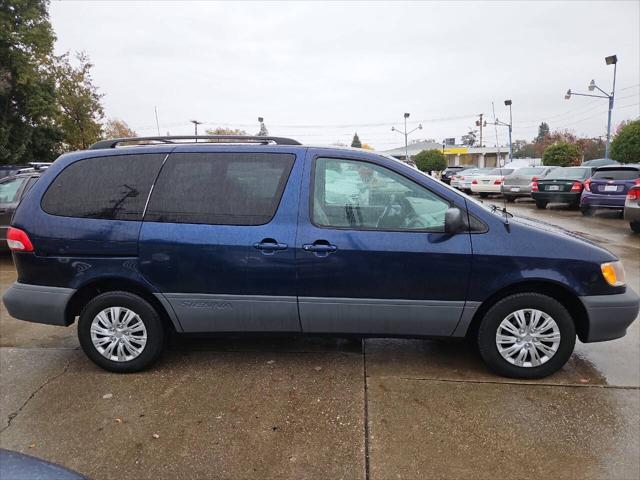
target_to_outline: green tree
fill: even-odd
[[[548,166],[562,166],[560,167],[575,165],[580,163],[582,155],[581,151],[577,145],[568,142],[559,141],[547,147],[542,155],[543,165]]]
[[[424,172],[440,171],[446,168],[447,164],[445,155],[439,149],[433,149],[431,150],[424,150],[412,157],[415,162],[418,169]]]
[[[235,129],[222,127],[218,127],[214,129],[207,129],[205,133],[208,135],[248,135],[247,131],[240,129]]]
[[[55,82],[50,68],[55,37],[49,19],[47,10],[48,0],[1,0],[0,5],[0,163],[23,163],[31,161],[52,161],[59,153],[62,134],[55,121],[58,110],[55,95]]]
[[[538,134],[536,137],[534,141],[537,143],[541,142],[550,134],[550,130],[549,126],[546,122],[542,122],[539,126],[538,130]]]
[[[471,129],[467,134],[462,136],[461,139],[462,145],[472,147],[474,146],[477,140],[477,130],[476,130]]]
[[[127,123],[122,120],[118,119],[108,119],[103,128],[103,139],[108,139],[134,137],[138,136],[137,132],[136,132],[127,125]]]
[[[636,120],[631,122],[630,122],[621,128],[611,143],[610,150],[612,159],[619,161],[621,163],[633,163],[640,162],[640,120]]]
[[[85,149],[102,137],[102,128],[101,121],[104,115],[101,103],[102,94],[98,93],[97,87],[93,83],[91,76],[91,69],[93,65],[85,53],[79,51],[76,55],[78,67],[72,65],[69,58],[69,53],[54,58],[54,70],[56,81],[56,92],[60,110],[58,121],[63,133],[65,146],[72,150]]]
[[[513,158],[536,158],[536,152],[533,144],[525,140],[515,140],[513,143]]]
[[[362,144],[358,136],[357,131],[354,135],[351,145],[351,147],[360,148],[362,148]]]

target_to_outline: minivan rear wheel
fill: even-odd
[[[86,304],[80,315],[78,326],[78,337],[83,350],[88,357],[99,366],[109,371],[121,373],[140,371],[149,367],[156,361],[162,352],[164,341],[164,330],[161,318],[155,308],[140,296],[124,291],[105,292],[95,297]]]
[[[563,305],[549,296],[531,292],[511,295],[499,301],[488,310],[479,327],[477,340],[480,353],[487,365],[495,372],[506,377],[531,379],[542,378],[555,373],[567,362],[573,351],[575,344],[576,332],[572,317]]]

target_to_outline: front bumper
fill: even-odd
[[[11,286],[5,293],[2,299],[9,314],[16,319],[32,322],[52,325],[67,326],[71,323],[67,322],[65,313],[68,302],[76,290],[65,288],[26,284],[15,282]]]
[[[626,333],[627,329],[636,318],[640,308],[640,296],[630,288],[628,286],[624,294],[605,295],[583,296],[579,297],[587,311],[588,323],[586,338],[580,340],[586,343],[611,340],[623,337]]]

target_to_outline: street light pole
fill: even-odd
[[[608,99],[608,109],[607,132],[605,148],[605,159],[609,159],[609,152],[611,133],[611,122],[615,96],[615,88],[617,68],[617,55],[612,55],[605,58],[606,65],[614,64],[614,69],[612,90],[610,94],[605,91],[595,84],[595,80],[592,80],[587,89],[592,92],[597,89],[604,95],[579,93],[573,92],[570,88],[565,95],[565,99],[568,100],[573,96],[584,96],[589,97],[604,98]]]
[[[422,125],[420,124],[414,129],[410,131],[407,130],[407,119],[410,115],[410,113],[404,113],[404,131],[402,131],[393,126],[390,131],[394,131],[404,135],[405,141],[405,161],[409,162],[408,149],[408,136],[417,130],[422,129]]]
[[[512,140],[512,101],[509,99],[504,102],[506,106],[509,106],[510,118],[509,125],[508,123],[509,141],[509,162],[513,162]]]
[[[196,144],[198,140],[197,138],[198,134],[198,125],[204,123],[197,120],[190,120],[190,122],[194,124],[195,130]]]

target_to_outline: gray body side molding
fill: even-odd
[[[477,305],[465,307],[465,301],[405,300],[389,299],[339,298],[314,297],[299,297],[300,316],[303,332],[314,333],[349,333],[371,335],[427,336],[450,337],[463,317],[472,317]]]
[[[183,332],[299,332],[300,328],[296,296],[256,296],[213,294],[200,294],[166,293],[164,297],[171,308]]]

